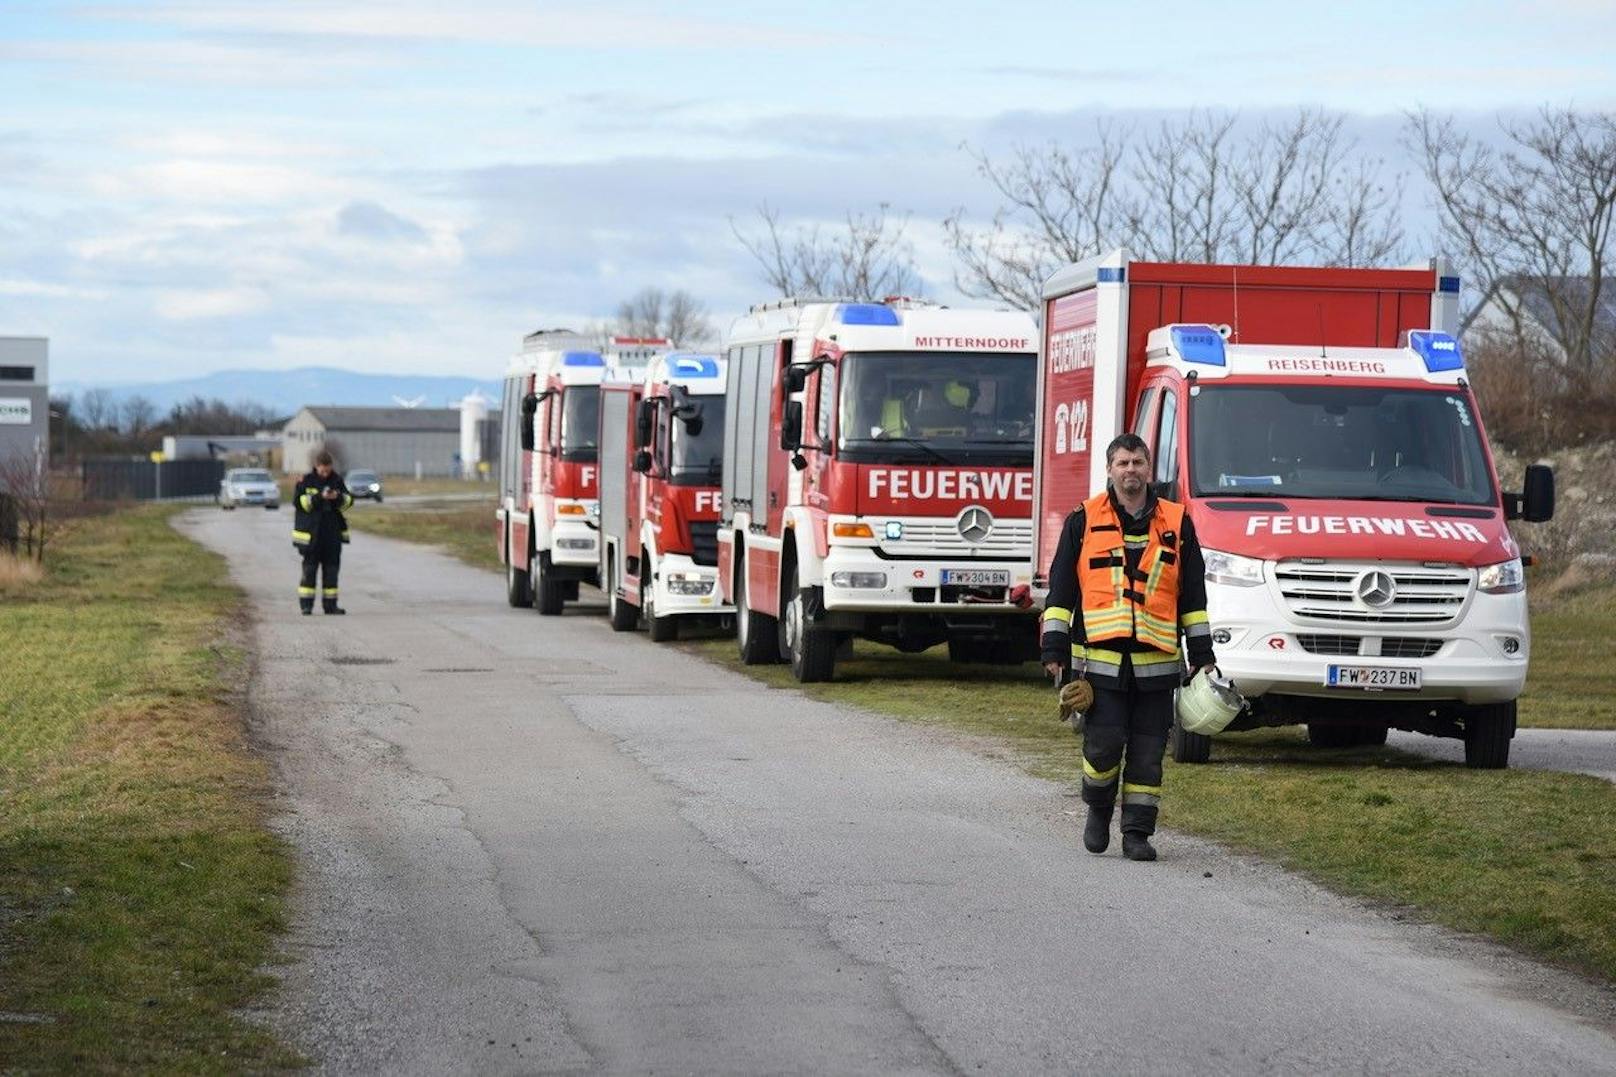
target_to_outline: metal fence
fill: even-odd
[[[216,496],[226,468],[225,461],[200,459],[165,461],[161,463],[129,458],[93,458],[82,461],[83,496],[87,500],[147,500],[210,499]]]

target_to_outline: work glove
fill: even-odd
[[[1074,715],[1080,716],[1090,708],[1094,699],[1093,687],[1085,680],[1080,678],[1072,681],[1061,687],[1058,694],[1060,721],[1074,721]]]

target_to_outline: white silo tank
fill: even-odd
[[[490,402],[478,391],[474,390],[462,400],[458,406],[461,412],[460,435],[461,476],[472,477],[477,475],[477,465],[481,460],[481,442],[479,436],[479,425],[487,418]]]

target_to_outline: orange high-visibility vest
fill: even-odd
[[[1134,571],[1126,568],[1124,535],[1121,522],[1107,492],[1084,501],[1086,528],[1076,565],[1084,630],[1088,644],[1128,637],[1171,655],[1178,652],[1179,546],[1184,510],[1182,504],[1158,499],[1146,546]]]

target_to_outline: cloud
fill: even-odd
[[[338,215],[338,231],[341,235],[381,241],[424,241],[427,237],[426,231],[417,224],[372,202],[352,202],[342,208]]]
[[[983,68],[983,73],[992,76],[1086,83],[1140,82],[1155,77],[1151,72],[1143,69],[1109,68],[1070,68],[1039,66],[1011,65]]]
[[[107,298],[108,292],[101,289],[86,288],[37,280],[9,279],[0,279],[0,295],[53,299],[98,301]]]
[[[222,288],[202,290],[175,290],[158,292],[154,308],[159,317],[172,321],[183,321],[229,317],[258,312],[268,308],[270,296],[261,288]]]
[[[280,164],[177,158],[91,176],[92,190],[105,199],[120,201],[135,199],[164,201],[183,205],[258,206],[356,194],[362,185],[330,173]]]
[[[340,4],[298,5],[283,3],[147,3],[132,7],[90,7],[83,12],[96,19],[135,21],[192,31],[278,37],[304,36],[373,41],[481,44],[553,49],[733,51],[750,48],[799,48],[832,43],[832,36],[764,25],[755,20],[718,19],[674,13],[650,4],[534,5],[524,0],[468,0],[449,6],[434,0],[349,0]]]

